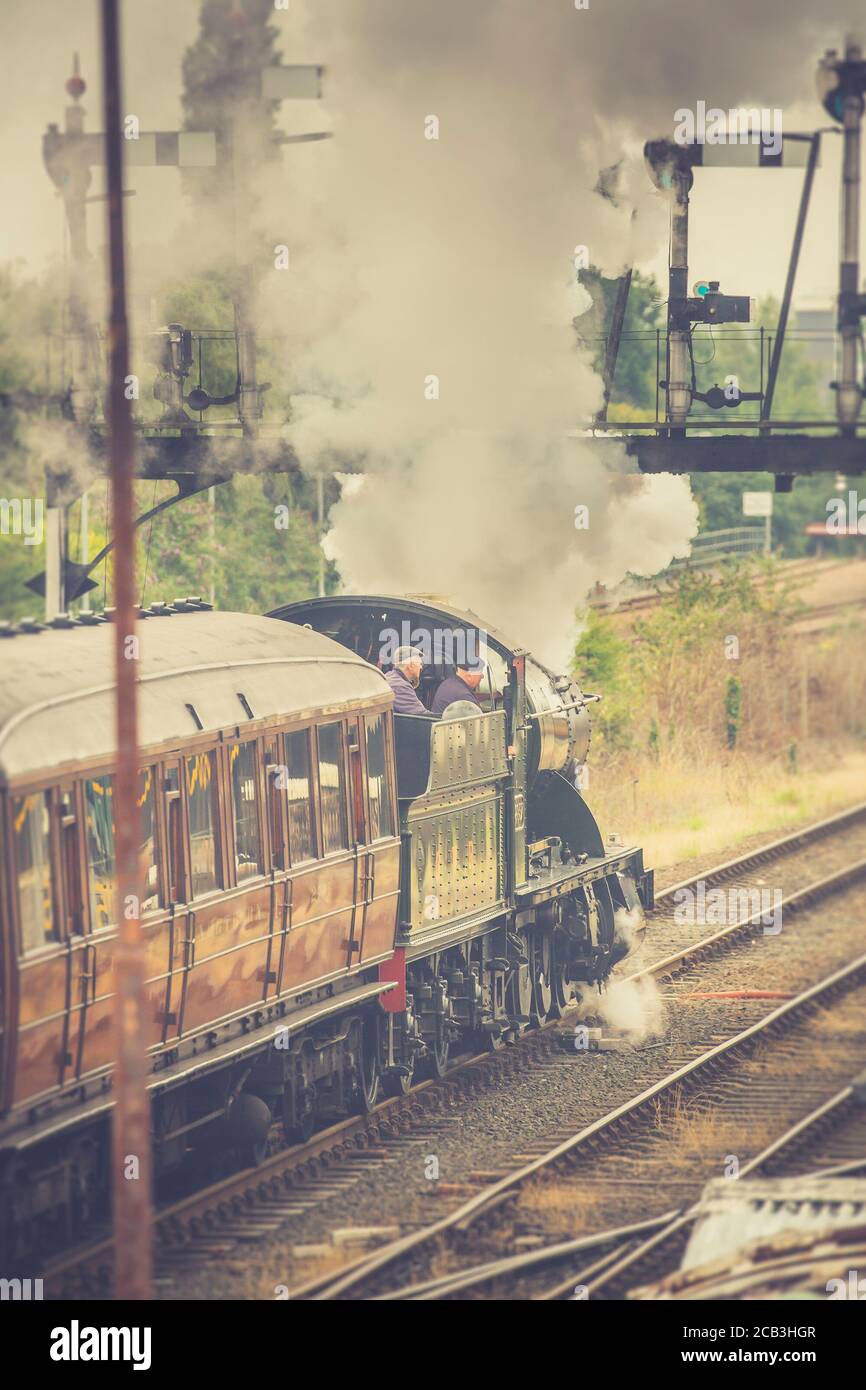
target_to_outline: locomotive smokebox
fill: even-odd
[[[526,694],[528,733],[527,778],[530,788],[541,772],[558,772],[567,775],[587,758],[591,732],[588,705],[595,697],[587,697],[569,676],[557,676],[530,657],[526,662]]]

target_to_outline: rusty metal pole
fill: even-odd
[[[135,631],[133,472],[134,429],[126,386],[129,359],[125,271],[118,0],[102,0],[103,61],[109,266],[109,407],[114,586],[117,765],[114,794],[116,836],[118,936],[114,959],[116,1066],[114,1076],[112,1179],[115,1253],[115,1299],[150,1299],[152,1254],[150,1118],[147,1088],[147,1052],[144,1025],[145,963],[140,924],[139,835],[137,725],[137,641]]]

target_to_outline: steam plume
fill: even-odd
[[[654,248],[666,233],[666,208],[648,189],[638,152],[643,138],[672,130],[674,109],[703,96],[720,104],[776,104],[801,92],[823,28],[805,3],[761,9],[740,0],[718,12],[677,3],[655,29],[642,2],[623,0],[581,12],[564,3],[527,4],[525,0],[441,0],[435,5],[377,0],[344,0],[338,5],[295,8],[294,21],[304,23],[304,58],[326,61],[328,107],[337,139],[298,170],[302,227],[292,219],[298,250],[289,301],[278,309],[294,325],[297,369],[292,440],[303,463],[312,469],[363,465],[366,483],[334,509],[328,546],[350,590],[443,591],[501,625],[553,663],[566,659],[574,609],[595,579],[614,583],[628,570],[652,574],[686,549],[698,517],[685,479],[629,477],[623,455],[617,472],[604,469],[589,440],[566,437],[600,404],[600,384],[575,347],[572,318],[587,306],[572,265],[577,244],[609,275]],[[617,206],[593,193],[601,168],[622,163]],[[575,530],[574,508],[589,507],[589,528]]]

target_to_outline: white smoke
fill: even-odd
[[[624,1035],[634,1044],[662,1036],[666,1027],[666,1007],[653,976],[644,976],[639,979],[620,978],[614,973],[601,991],[585,985],[579,995],[576,1017],[587,1022],[599,1022],[612,1030],[616,1034]]]
[[[714,11],[677,3],[657,17],[643,0],[613,0],[579,11],[564,0],[436,0],[351,0],[312,6],[294,5],[292,60],[326,62],[327,115],[337,138],[292,164],[294,273],[269,306],[291,340],[294,363],[292,441],[305,468],[364,468],[366,483],[334,509],[328,547],[350,591],[441,591],[495,622],[555,665],[567,657],[575,608],[596,580],[614,584],[629,570],[650,575],[687,550],[698,516],[685,479],[629,477],[623,449],[613,448],[613,472],[601,462],[591,440],[567,437],[600,405],[600,382],[576,350],[572,318],[582,305],[573,262],[577,245],[608,275],[655,251],[666,234],[667,206],[651,189],[639,153],[643,138],[671,132],[675,110],[700,96],[727,107],[740,102],[772,107],[801,92],[822,41],[839,39],[803,0],[757,7],[740,0]],[[622,162],[616,205],[594,192],[601,169]],[[588,507],[588,528],[575,529],[577,506]],[[841,23],[857,6],[839,5]]]

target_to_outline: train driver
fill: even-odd
[[[441,716],[448,706],[455,701],[469,701],[480,709],[481,705],[476,693],[481,683],[487,665],[482,659],[473,659],[464,666],[457,666],[454,674],[445,678],[437,689],[431,708],[431,714]]]
[[[410,646],[402,646],[396,650],[391,670],[387,672],[385,678],[394,693],[394,710],[395,714],[426,715],[428,711],[414,692],[418,686],[423,665],[423,656],[419,650]]]

